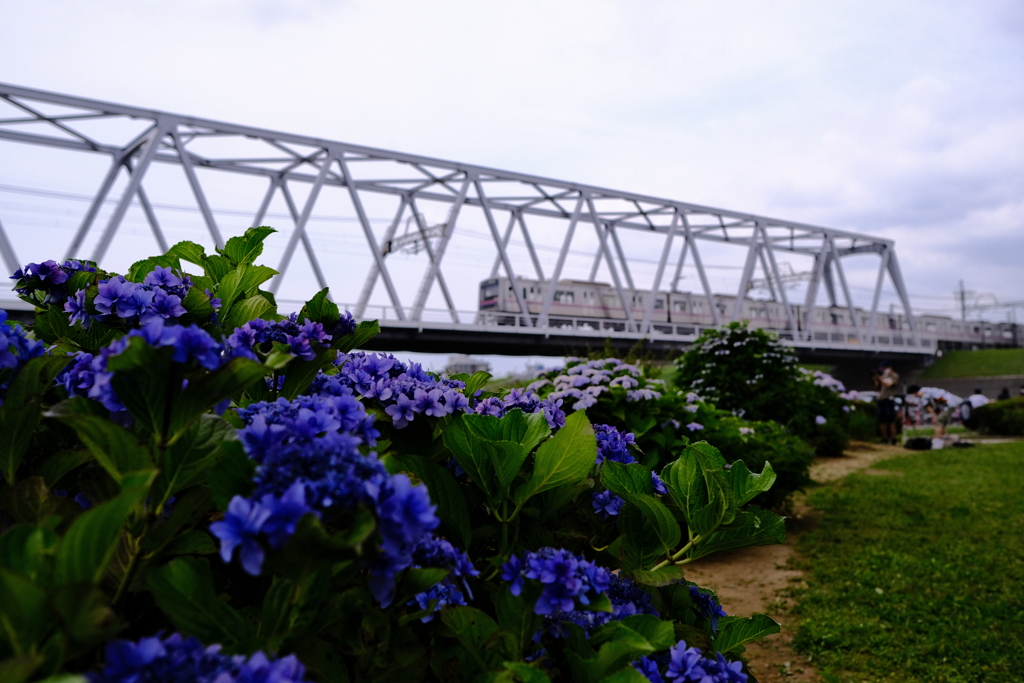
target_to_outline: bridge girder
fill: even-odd
[[[725,322],[717,309],[700,251],[699,243],[729,243],[748,249],[732,318],[739,318],[740,302],[759,264],[774,298],[783,304],[795,343],[813,344],[814,314],[819,286],[824,286],[833,306],[839,303],[834,279],[839,280],[844,305],[851,311],[860,348],[871,348],[881,291],[888,275],[910,324],[910,345],[917,345],[917,331],[892,241],[845,231],[679,201],[468,164],[65,95],[0,83],[0,98],[23,113],[0,120],[0,140],[106,155],[112,161],[67,249],[67,257],[87,256],[100,263],[115,239],[128,207],[138,201],[158,244],[166,250],[168,241],[145,191],[145,179],[153,162],[181,167],[213,243],[222,247],[224,238],[196,169],[207,169],[264,179],[268,186],[251,224],[261,224],[274,197],[281,193],[294,225],[271,288],[278,289],[300,244],[321,287],[327,282],[306,228],[324,188],[345,188],[372,257],[354,315],[362,318],[380,280],[395,318],[402,323],[425,325],[424,308],[436,282],[442,293],[453,325],[464,325],[445,279],[444,258],[464,205],[482,210],[496,253],[491,276],[503,273],[514,282],[517,266],[509,256],[508,243],[518,225],[538,279],[544,279],[528,219],[559,219],[569,224],[551,278],[558,281],[576,232],[585,224],[595,232],[599,246],[590,272],[592,282],[603,262],[627,314],[626,331],[639,337],[652,332],[652,295],[642,317],[634,319],[626,298],[634,292],[659,292],[669,268],[668,289],[675,292],[689,255],[717,325]],[[429,201],[449,204],[436,247],[423,237],[429,261],[415,293],[400,290],[387,264],[389,244],[403,218],[414,219],[421,234],[427,230],[416,204]],[[867,329],[859,326],[841,259],[866,252],[879,255],[879,267]],[[652,288],[637,288],[621,238],[624,230],[664,235]],[[775,258],[782,252],[813,257],[815,265],[805,301],[804,321],[797,321]],[[364,208],[364,198],[373,194],[397,197],[398,211],[379,241]],[[80,121],[133,121],[145,123],[143,130],[128,140],[103,139],[80,128]],[[91,254],[79,254],[87,237],[94,233],[100,209],[120,176],[128,178]],[[547,329],[554,287],[549,287],[541,316],[520,315],[519,325]],[[11,272],[20,266],[0,218],[0,255]],[[226,140],[247,152],[216,153],[200,148],[210,139]],[[310,187],[302,207],[295,202],[291,188],[300,183]],[[499,229],[503,212],[508,221],[503,233]],[[527,308],[516,290],[521,312]]]

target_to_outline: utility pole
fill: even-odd
[[[955,294],[959,296],[961,311],[961,320],[964,321],[966,320],[966,291],[964,287],[964,281],[960,279],[959,284],[959,290]]]

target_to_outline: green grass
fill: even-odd
[[[904,433],[907,438],[911,438],[921,436],[933,436],[935,432],[934,427],[920,427],[916,428],[910,427],[904,428]],[[959,434],[966,435],[970,433],[965,427],[958,425],[954,425],[947,428],[947,433],[952,434]]]
[[[1024,680],[1024,495],[1024,442],[926,452],[885,461],[875,467],[893,472],[891,476],[852,475],[811,495],[808,503],[825,513],[820,526],[800,539],[796,563],[805,571],[806,589],[799,591],[795,614],[801,621],[794,645],[810,655],[829,683],[886,682],[998,683]]]
[[[1024,348],[1018,349],[992,349],[972,351],[955,351],[947,352],[921,374],[920,379],[952,378],[957,377],[974,377],[1024,374]]]

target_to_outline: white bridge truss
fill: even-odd
[[[569,249],[582,231],[591,231],[597,245],[589,273],[593,282],[602,264],[627,315],[624,331],[592,330],[592,325],[558,325],[557,334],[641,337],[661,334],[652,323],[653,296],[647,296],[643,315],[633,315],[628,302],[633,292],[649,290],[634,283],[635,267],[621,245],[635,231],[657,235],[661,245],[650,293],[677,290],[684,264],[696,271],[716,326],[740,318],[740,302],[753,283],[766,284],[772,298],[785,307],[788,333],[796,347],[829,346],[815,335],[815,304],[823,286],[831,304],[848,308],[855,333],[838,346],[854,343],[863,351],[881,350],[873,334],[883,286],[888,275],[909,324],[906,353],[932,353],[920,343],[892,240],[660,198],[449,161],[0,84],[0,97],[20,113],[0,120],[0,140],[106,155],[111,163],[65,252],[67,257],[87,258],[102,263],[131,204],[139,202],[158,245],[165,250],[169,244],[145,188],[147,173],[153,163],[177,165],[186,178],[213,244],[225,242],[196,169],[212,169],[262,180],[266,187],[261,204],[253,209],[252,225],[261,225],[277,193],[285,199],[294,224],[270,288],[276,292],[300,245],[321,288],[328,284],[306,228],[325,187],[342,188],[359,220],[337,226],[337,231],[360,230],[373,256],[362,265],[367,269],[360,296],[352,309],[357,318],[382,311],[389,325],[419,329],[440,328],[481,332],[489,324],[486,316],[458,314],[451,287],[478,289],[478,282],[458,281],[458,274],[444,268],[447,248],[459,228],[460,210],[474,206],[483,214],[496,255],[490,276],[526,277],[553,282],[561,280],[568,258],[581,258]],[[734,308],[723,315],[715,305],[700,246],[717,241],[747,249]],[[843,266],[843,258],[864,253],[878,254],[878,270],[867,327],[856,312]],[[787,276],[776,258],[786,252],[812,257],[813,265],[803,302],[787,300]],[[543,269],[535,247],[536,221],[561,220],[565,234],[553,268]],[[549,315],[556,287],[547,287],[540,315],[518,314],[513,326],[490,328],[499,333],[556,333]],[[423,274],[402,286],[389,269],[388,255],[410,247],[427,252]],[[130,141],[108,141],[82,123],[106,120],[144,122],[145,128]],[[364,205],[370,195],[389,195],[398,207],[381,238],[374,230]],[[434,286],[440,289],[451,323],[428,320],[423,314]],[[430,201],[449,205],[447,220],[438,225],[427,225],[419,206]],[[0,255],[9,272],[21,267],[0,218]],[[212,138],[233,142],[232,155],[210,153],[201,143]],[[507,245],[517,232],[530,258],[514,263]],[[376,288],[383,287],[389,306],[369,305]],[[298,184],[309,186],[303,203],[296,203],[292,190]],[[116,202],[104,225],[97,222],[102,206]],[[119,197],[109,197],[120,175],[127,174]],[[527,311],[520,288],[514,287],[520,311]],[[91,253],[81,253],[89,235],[95,243]],[[754,280],[758,266],[765,277]]]

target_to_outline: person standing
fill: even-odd
[[[890,362],[883,360],[873,375],[873,382],[876,389],[879,393],[876,403],[878,414],[878,421],[883,443],[888,442],[894,445],[897,443],[897,418],[895,402],[899,387],[899,375],[894,371]]]

